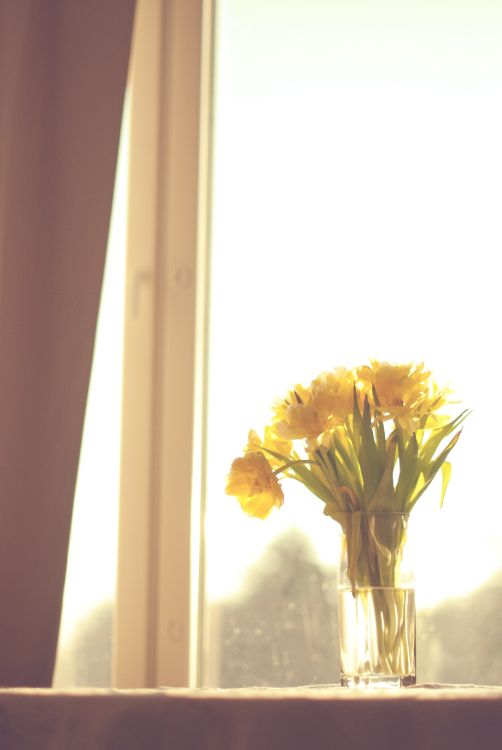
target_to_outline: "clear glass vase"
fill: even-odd
[[[350,687],[398,687],[416,684],[416,635],[415,596],[412,570],[405,546],[408,521],[408,514],[389,512],[368,513],[354,512],[339,515],[343,531],[338,579],[339,627],[342,685]]]

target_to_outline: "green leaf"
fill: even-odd
[[[336,457],[337,463],[337,472],[340,483],[350,487],[358,498],[363,498],[364,495],[362,483],[362,478],[360,470],[359,461],[353,445],[349,440],[345,445],[335,430],[332,436],[330,452]]]
[[[352,583],[352,591],[355,595],[355,589],[358,578],[358,562],[361,540],[361,513],[355,513],[351,515],[351,523],[350,536],[348,540],[348,568],[347,572],[349,579]]]
[[[338,474],[335,466],[334,470],[333,464],[328,454],[330,452],[325,447],[320,446],[315,449],[314,454],[317,460],[317,464],[327,480],[328,486],[332,486],[336,487],[338,483]]]
[[[337,494],[340,493],[345,502],[345,494],[344,490],[348,490],[351,496],[355,501],[356,505],[359,506],[358,498],[363,497],[363,492],[354,467],[350,462],[346,464],[340,460],[331,447],[326,453],[325,461],[327,465],[327,470],[329,471],[328,466],[332,467],[334,462],[336,466],[336,479],[333,471],[330,485]],[[351,500],[350,507],[346,510],[353,510],[355,506]]]
[[[336,476],[334,471],[329,449],[319,446],[315,451],[315,455],[318,460],[317,465],[324,475],[329,490],[335,499],[337,508],[349,511],[353,509],[353,502],[347,500],[347,495],[344,491],[344,486],[349,489],[349,496],[355,494],[351,483],[350,478],[346,477],[342,466],[338,464]],[[347,508],[347,502],[349,502],[349,506]]]
[[[387,442],[385,432],[385,430],[382,419],[380,417],[380,413],[375,412],[375,425],[374,429],[376,434],[376,442],[377,446],[380,456],[380,460],[383,465],[386,460],[387,446]]]
[[[272,456],[278,460],[283,462],[285,464],[291,460],[291,456],[284,456],[284,455],[263,446],[263,445],[259,447],[259,452],[263,452],[268,454]],[[292,454],[296,459],[297,457],[297,453]]]
[[[458,441],[461,433],[461,429],[454,437],[443,451],[429,466],[423,469],[423,472],[425,480],[425,484],[419,491],[410,498],[409,505],[409,511],[414,506],[419,498],[430,484],[446,459],[448,455]]]
[[[444,461],[441,466],[442,476],[442,487],[440,499],[440,507],[442,507],[444,502],[445,493],[450,480],[451,476],[452,467],[450,462]]]
[[[382,406],[381,405],[379,399],[374,383],[372,383],[372,393],[375,405],[378,407]]]
[[[357,389],[354,383],[353,392],[353,431],[354,445],[357,452],[360,444],[362,425],[362,418],[359,406],[357,394]]]
[[[343,441],[337,431],[335,430],[332,435],[331,440],[331,450],[337,454],[343,463],[349,466],[354,466],[358,465],[358,458],[353,444],[348,438],[346,442]]]
[[[431,464],[427,467],[423,467],[423,472],[426,478],[433,477],[437,472],[446,459],[448,455],[459,440],[462,430],[459,430],[445,448],[436,459],[433,460]]]
[[[365,497],[367,502],[371,500],[378,486],[383,469],[383,465],[375,442],[371,422],[371,411],[369,401],[366,395],[364,404],[361,427],[361,441],[359,455],[360,464],[363,480]]]
[[[326,455],[330,465],[336,482],[339,483],[339,477],[338,464],[336,454],[332,447],[326,451]]]
[[[337,470],[336,461],[333,461],[330,453],[329,448],[325,448],[323,445],[319,445],[314,451],[314,455],[322,469],[329,474],[330,481],[335,480],[335,482],[338,482],[338,472]]]
[[[395,505],[395,499],[393,483],[393,474],[396,456],[397,438],[394,434],[389,441],[384,468],[381,478],[376,491],[370,501],[368,508],[372,511],[390,511],[399,510]]]
[[[396,505],[398,509],[405,509],[409,497],[416,485],[420,473],[418,457],[418,443],[414,434],[412,433],[407,444],[399,458],[399,475],[395,495]]]
[[[343,467],[339,467],[340,484],[340,488],[345,487],[349,489],[353,493],[354,497],[358,500],[358,507],[364,504],[364,495],[360,486],[354,479],[353,473],[349,470],[351,469],[341,466]]]
[[[470,410],[464,410],[454,419],[446,425],[433,431],[431,436],[423,445],[421,449],[420,458],[421,462],[425,465],[429,464],[441,442],[458,426],[463,422],[466,417],[470,414]]]
[[[376,444],[379,451],[381,463],[384,464],[386,459],[386,452],[387,446],[384,426],[381,417],[380,402],[374,384],[372,384],[372,390],[375,407],[374,412],[374,428]]]
[[[398,452],[400,465],[404,462],[405,448],[405,444],[403,431],[400,425],[397,420],[393,423],[395,424],[395,429],[397,437]]]

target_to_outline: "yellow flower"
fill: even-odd
[[[332,429],[336,426],[343,423],[348,416],[353,413],[354,374],[345,368],[337,368],[332,371],[324,372],[313,381],[311,387],[313,400],[316,404],[319,412],[324,414],[328,428]]]
[[[317,403],[313,400],[311,390],[298,385],[293,390],[289,392],[285,399],[276,401],[274,405],[274,429],[277,435],[287,440],[315,438],[326,428],[326,415],[319,411]]]
[[[388,363],[382,363],[372,360],[371,365],[358,368],[357,372],[359,379],[372,402],[373,400],[371,386],[375,388],[383,417],[389,417],[395,419],[403,429],[409,432],[415,432],[419,427],[422,419],[436,411],[446,403],[446,391],[439,391],[437,385],[432,381],[430,372],[424,370],[424,365],[411,363],[400,365]]]
[[[337,425],[343,423],[347,416],[352,413],[354,377],[352,372],[344,368],[339,368],[323,373],[314,380],[308,388],[297,386],[287,396],[284,400],[276,402],[274,428],[278,435],[290,440],[299,439],[305,439],[310,442],[323,433]]]
[[[264,432],[264,437],[263,441],[255,430],[250,430],[248,437],[248,442],[244,452],[263,452],[271,467],[278,468],[291,458],[292,445],[291,441],[285,440],[277,434],[272,426],[266,426]],[[279,454],[284,457],[284,460],[278,459],[267,451]]]
[[[242,457],[235,459],[232,464],[227,480],[226,493],[237,498],[242,508],[248,515],[264,519],[268,516],[274,506],[279,507],[283,504],[284,500],[282,489],[266,458],[260,452],[248,452]]]

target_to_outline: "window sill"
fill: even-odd
[[[208,689],[109,690],[95,689],[64,691],[33,689],[0,689],[0,745],[3,750],[26,749],[97,750],[113,747],[165,749],[224,750],[248,750],[261,748],[273,750],[304,750],[309,747],[318,750],[384,748],[388,750],[413,748],[470,750],[475,747],[494,747],[502,733],[502,687],[450,686],[429,685],[393,691],[352,691],[336,686],[279,689],[271,688],[255,688],[222,690]]]

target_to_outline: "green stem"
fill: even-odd
[[[317,464],[317,462],[312,460],[295,459],[295,460],[290,461],[274,471],[272,474],[277,475],[282,472],[293,466],[303,464]]]

